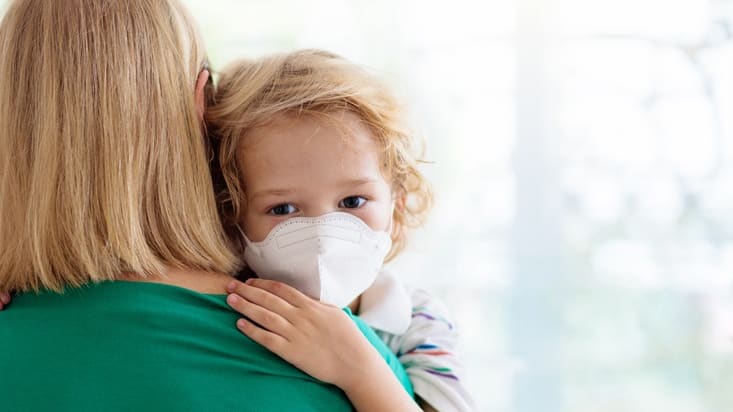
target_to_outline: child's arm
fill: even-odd
[[[11,295],[8,293],[4,293],[0,292],[0,310],[3,310],[11,301]]]
[[[466,412],[475,410],[474,403],[464,384],[463,367],[457,348],[458,334],[450,318],[449,312],[442,302],[420,289],[410,292],[412,304],[412,319],[407,330],[400,335],[380,334],[391,349],[399,354],[400,362],[404,365],[413,384],[416,396],[425,411],[457,411]]]
[[[356,409],[361,412],[374,411],[421,411],[401,385],[385,361],[364,337],[358,328],[345,312],[338,308],[323,304],[308,297],[291,287],[279,282],[251,278],[246,284],[235,281],[230,284],[227,302],[236,310],[258,324],[242,319],[237,320],[237,327],[246,335],[303,371],[320,380],[337,386],[344,391]]]

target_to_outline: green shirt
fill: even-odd
[[[307,375],[240,333],[234,325],[239,316],[227,306],[224,295],[208,295],[169,285],[132,282],[108,282],[67,291],[64,295],[49,292],[16,296],[8,309],[0,313],[0,409],[7,411],[224,411],[351,411],[352,407],[342,391]],[[360,319],[353,317],[361,330],[386,359],[408,392],[412,390],[405,372],[394,355]]]

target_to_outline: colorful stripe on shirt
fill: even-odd
[[[449,321],[444,318],[429,313],[425,307],[414,307],[412,310],[412,318],[418,317],[422,317],[429,320],[442,322],[447,325],[450,330],[453,330],[453,325]]]
[[[437,356],[445,355],[449,355],[452,353],[439,348],[438,346],[430,344],[421,344],[407,352],[407,354],[411,354],[415,353]]]
[[[452,369],[447,367],[435,367],[423,365],[417,361],[407,361],[402,364],[406,369],[415,368],[423,370],[431,374],[442,377],[454,380],[459,381],[459,378],[454,374]],[[412,353],[413,351],[409,352]]]

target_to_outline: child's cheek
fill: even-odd
[[[385,231],[389,228],[394,209],[391,205],[391,202],[370,202],[355,213],[359,217],[372,229],[378,231]]]
[[[243,229],[248,239],[253,242],[259,242],[264,240],[272,229],[278,224],[280,219],[276,216],[264,215],[257,216],[255,213],[250,212],[245,213],[245,217],[242,222]]]

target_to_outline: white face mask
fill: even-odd
[[[345,307],[373,283],[392,244],[389,231],[374,231],[365,222],[351,214],[340,212],[335,212],[316,217],[297,217],[289,219],[275,226],[263,242],[252,242],[245,236],[245,259],[248,265],[260,278],[281,281],[294,287],[308,296],[339,307]]]

